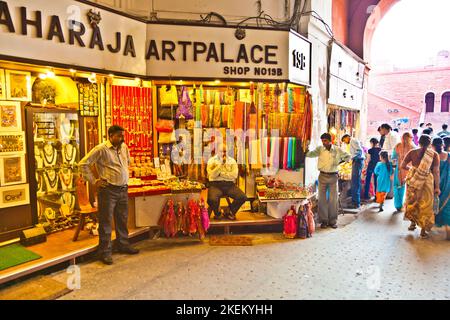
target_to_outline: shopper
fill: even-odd
[[[325,132],[321,137],[323,146],[319,146],[315,150],[311,151],[306,154],[307,157],[318,157],[319,183],[318,207],[319,212],[319,216],[321,224],[321,228],[326,228],[329,226],[334,229],[337,228],[338,206],[338,165],[342,162],[348,161],[352,158],[349,154],[331,143],[332,139],[331,135]],[[327,189],[329,192],[329,197],[327,197]]]
[[[382,126],[378,127],[377,131],[378,131],[380,135],[379,145],[382,149],[384,144],[385,139],[385,135],[382,132],[381,127]]]
[[[207,200],[209,206],[214,213],[214,219],[219,220],[221,213],[219,210],[221,197],[229,197],[233,199],[233,201],[228,209],[230,210],[223,215],[230,220],[236,220],[236,214],[247,199],[243,191],[236,186],[235,182],[238,176],[238,166],[236,160],[228,155],[227,152],[226,145],[223,145],[221,152],[219,152],[208,160],[207,169],[209,184]]]
[[[450,228],[449,230],[450,222],[450,153],[443,150],[443,140],[440,138],[435,138],[432,143],[434,150],[439,154],[440,162],[440,167],[439,171],[440,177],[440,189],[441,193],[439,197],[439,211],[435,218],[436,226],[441,227],[445,226],[447,236],[447,240],[450,240]]]
[[[423,133],[423,130],[426,128],[424,127],[425,125],[424,123],[420,123],[419,125],[418,134],[420,137]]]
[[[448,135],[450,135],[450,132],[446,129],[448,129],[448,125],[447,124],[443,124],[442,127],[442,131],[437,134],[440,138],[443,138],[447,136]]]
[[[413,137],[409,132],[405,132],[402,137],[402,141],[395,146],[392,156],[392,159],[396,161],[398,165],[395,167],[394,178],[394,203],[397,213],[402,211],[403,206],[404,202],[405,188],[406,178],[408,171],[401,169],[400,165],[403,161],[407,153],[415,148],[412,141]]]
[[[367,163],[366,175],[364,193],[364,199],[368,200],[370,198],[369,194],[372,177],[373,174],[374,176],[374,190],[376,193],[377,181],[376,175],[374,175],[374,170],[378,162],[379,162],[381,149],[378,145],[378,141],[376,138],[372,138],[370,141],[372,147],[368,150]]]
[[[431,141],[431,137],[427,135],[422,135],[419,140],[420,149],[411,150],[406,156],[401,166],[403,170],[410,170],[406,180],[407,187],[406,196],[406,208],[405,217],[412,222],[408,230],[413,231],[417,225],[421,228],[421,237],[427,238],[429,233],[435,222],[433,209],[434,195],[440,195],[439,182],[439,155],[430,148]],[[412,162],[412,167],[407,166]]]
[[[356,209],[360,208],[361,200],[361,177],[365,156],[361,142],[347,134],[342,137],[341,141],[345,143],[350,146],[350,153],[352,161],[352,174],[351,185],[352,203],[351,208]]]
[[[450,135],[447,136],[443,138],[444,145],[444,149],[446,152],[450,152]]]
[[[419,142],[418,129],[412,129],[413,138],[413,142],[417,148],[418,144],[419,146]]]
[[[124,128],[113,124],[108,130],[108,135],[109,139],[105,142],[96,146],[80,161],[79,166],[84,178],[96,186],[98,193],[99,246],[98,249],[98,255],[102,262],[109,265],[113,263],[112,256],[112,245],[111,241],[112,225],[112,220],[114,217],[116,236],[117,248],[119,252],[129,254],[136,254],[140,251],[131,247],[129,243],[127,223],[128,217],[128,169],[130,161],[129,151],[124,142]],[[94,165],[96,170],[91,170]]]
[[[382,150],[387,151],[389,156],[390,157],[396,145],[400,142],[397,133],[393,131],[391,126],[390,125],[385,123],[381,127],[381,131],[384,136],[385,134],[385,142],[382,148]],[[389,192],[386,198],[388,199],[392,199],[393,197],[393,179],[391,182],[391,187]],[[393,165],[395,168],[397,164],[394,161]]]
[[[380,204],[379,211],[382,212],[385,199],[387,194],[390,190],[391,186],[390,182],[393,171],[392,163],[390,162],[388,153],[385,150],[380,153],[380,162],[376,166],[374,171],[377,178],[376,202]]]

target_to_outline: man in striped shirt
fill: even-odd
[[[98,251],[99,256],[102,262],[106,264],[112,264],[112,248],[111,237],[113,216],[115,223],[115,229],[119,252],[129,254],[138,254],[138,250],[130,246],[128,238],[128,230],[127,226],[128,214],[128,170],[130,159],[128,147],[124,143],[124,128],[114,125],[109,128],[108,132],[109,140],[95,147],[80,161],[79,166],[84,178],[96,186],[98,191],[99,244]],[[95,165],[96,170],[91,169]]]

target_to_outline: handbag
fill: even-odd
[[[158,132],[165,132],[169,133],[173,131],[174,129],[174,121],[172,120],[167,120],[163,119],[158,121],[155,127]]]
[[[186,119],[193,119],[193,109],[192,102],[189,96],[187,88],[184,85],[181,90],[181,94],[178,103],[178,107],[176,113],[176,118],[178,119],[182,116]]]
[[[165,85],[164,85],[159,89],[160,105],[161,106],[174,106],[178,104],[178,96],[176,86],[172,86],[172,84],[169,88]]]
[[[174,106],[160,106],[158,109],[158,118],[161,119],[172,120],[174,117]]]
[[[166,144],[175,143],[176,141],[175,131],[171,131],[173,132],[159,132],[159,134],[158,143],[162,144]]]

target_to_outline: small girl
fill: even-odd
[[[383,206],[386,196],[390,191],[390,185],[391,177],[393,173],[393,167],[389,159],[388,152],[383,150],[380,154],[380,160],[382,161],[377,164],[374,171],[377,178],[376,202],[380,204],[379,212],[383,212]]]

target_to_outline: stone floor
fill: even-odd
[[[338,229],[318,230],[311,239],[303,240],[286,240],[279,234],[253,234],[255,245],[228,247],[213,246],[195,239],[162,239],[141,241],[135,245],[142,250],[137,256],[114,255],[114,264],[107,267],[96,261],[80,264],[81,278],[81,289],[75,290],[61,298],[66,300],[77,299],[450,299],[450,241],[445,241],[445,229],[437,229],[432,232],[430,239],[420,239],[418,230],[410,233],[407,229],[409,223],[403,220],[403,214],[393,214],[392,200],[387,202],[385,212],[379,214],[374,204],[357,216],[351,215],[340,216]],[[64,271],[51,275],[54,280],[66,282],[69,274]]]

